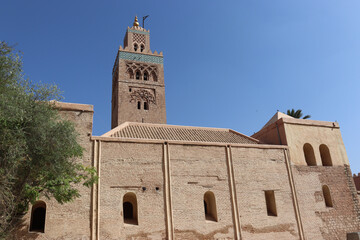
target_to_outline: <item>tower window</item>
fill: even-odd
[[[137,51],[138,49],[138,45],[136,44],[134,44],[134,50]]]
[[[31,213],[31,220],[30,227],[29,231],[34,232],[40,232],[44,233],[45,224],[46,212],[46,206],[45,202],[41,201],[38,201],[33,205]]]
[[[139,100],[137,103],[137,108],[140,109],[141,109],[141,102]]]
[[[316,166],[316,162],[313,148],[309,143],[305,143],[307,144],[304,144],[303,149],[306,162],[308,166]]]
[[[140,75],[141,75],[139,71],[136,71],[136,79],[139,80],[140,79]]]
[[[144,102],[144,110],[149,110],[149,106],[148,102]]]
[[[132,69],[128,69],[128,75],[130,79],[134,79],[134,75]]]
[[[332,199],[331,196],[330,191],[328,186],[324,185],[322,188],[323,192],[323,194],[325,202],[326,207],[333,207]]]
[[[151,76],[153,80],[153,81],[157,82],[158,81],[157,76],[155,72],[153,72],[152,71]]]
[[[124,223],[136,225],[138,225],[137,206],[137,202],[136,195],[133,193],[126,193],[123,198],[123,213]]]
[[[144,50],[144,46],[145,45],[141,44],[140,49],[141,52],[145,51]]]
[[[217,215],[216,202],[214,194],[210,191],[209,191],[204,194],[204,207],[205,219],[210,221],[214,221],[217,222]]]
[[[129,92],[132,92],[132,90],[133,89],[129,88]]]
[[[332,162],[330,153],[329,149],[325,144],[321,144],[319,148],[322,162],[323,167],[324,166],[332,166]]]
[[[148,79],[148,73],[146,72],[144,72],[143,80],[147,81]]]
[[[277,216],[277,212],[275,199],[275,195],[273,190],[267,190],[269,191],[265,191],[265,196],[267,211],[267,215],[270,216]]]

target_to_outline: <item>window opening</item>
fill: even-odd
[[[137,51],[138,49],[138,45],[136,44],[134,44],[134,50]]]
[[[305,143],[307,144],[304,144],[303,149],[306,162],[308,166],[316,166],[316,161],[313,148],[309,143]]]
[[[146,82],[148,79],[148,73],[146,72],[144,72],[144,77],[143,78]]]
[[[217,215],[216,202],[214,194],[210,191],[209,191],[204,194],[204,200],[203,198],[204,205],[205,220],[213,221],[217,222]]]
[[[138,71],[136,71],[136,79],[139,80],[140,78],[140,72]]]
[[[329,149],[325,144],[321,144],[319,147],[322,163],[323,166],[333,166],[332,161]]]
[[[323,194],[325,202],[326,207],[333,207],[332,199],[331,196],[329,188],[327,185],[325,185],[322,187],[323,193]]]
[[[139,100],[137,103],[137,108],[140,109],[141,109],[141,102]]]
[[[144,110],[149,110],[149,104],[146,102],[144,102]]]
[[[277,216],[277,212],[275,199],[275,195],[273,190],[267,190],[269,191],[265,191],[265,196],[267,211],[267,215],[270,216]]]
[[[42,201],[38,201],[40,202],[36,202],[32,208],[31,216],[31,220],[30,227],[29,231],[34,232],[40,232],[44,233],[45,226],[46,212],[46,204]]]
[[[134,79],[134,75],[132,70],[130,69],[129,68],[128,73],[130,79]]]
[[[144,47],[143,43],[140,47],[140,51],[143,52],[144,51]]]

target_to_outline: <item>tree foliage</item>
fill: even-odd
[[[292,117],[300,119],[303,115],[302,110],[300,109],[296,110],[296,111],[293,109],[290,110],[289,108],[287,111],[287,115],[292,116]],[[302,119],[306,119],[311,118],[311,115],[307,115],[302,118]]]
[[[80,196],[79,192],[76,187],[81,183],[89,187],[97,180],[94,168],[84,166],[75,159],[82,156],[83,149],[77,142],[77,135],[73,123],[62,119],[58,113],[51,99],[60,100],[59,91],[55,85],[35,84],[24,78],[22,70],[22,60],[21,53],[17,52],[5,42],[0,42],[0,238],[5,238],[14,228],[23,215],[28,209],[29,203],[33,203],[41,197],[54,198],[61,204],[68,202]]]

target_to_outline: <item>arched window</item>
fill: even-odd
[[[140,71],[136,71],[136,79],[139,80],[141,75]]]
[[[137,103],[137,108],[140,109],[141,109],[141,102],[139,100]]]
[[[137,202],[136,195],[133,193],[126,193],[123,198],[123,213],[124,223],[136,225],[138,225],[137,208]]]
[[[145,71],[144,73],[143,80],[147,81],[148,79],[148,73]]]
[[[149,110],[149,106],[148,102],[144,102],[144,110]]]
[[[134,50],[137,51],[138,50],[138,46],[135,42],[134,46]]]
[[[323,166],[332,166],[332,161],[329,149],[325,144],[321,144],[319,147],[322,163]]]
[[[128,69],[127,73],[128,71],[128,75],[130,79],[134,79],[134,74],[132,69]]]
[[[204,194],[204,205],[205,219],[208,220],[217,222],[217,215],[216,202],[214,194],[210,191],[209,191]]]
[[[31,212],[30,228],[29,231],[36,232],[40,232],[44,233],[45,226],[46,210],[46,206],[45,202],[41,201],[37,201],[33,206]]]
[[[323,185],[322,189],[325,202],[326,207],[333,207],[333,205],[331,196],[329,188],[327,185]]]
[[[308,166],[316,166],[316,161],[313,148],[312,147],[309,143],[305,143],[307,144],[304,144],[303,149],[306,162]]]
[[[144,46],[145,45],[141,44],[140,49],[141,52],[145,51],[144,50]]]
[[[152,72],[151,75],[153,81],[157,82],[158,81],[157,76],[155,72]]]

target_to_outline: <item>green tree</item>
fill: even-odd
[[[299,109],[295,111],[294,109],[289,110],[288,108],[287,113],[287,115],[291,116],[295,118],[299,118],[300,119],[303,115],[302,111],[303,110]],[[311,118],[311,115],[307,115],[302,118],[302,119],[306,119]]]
[[[68,202],[80,196],[79,192],[76,187],[80,184],[90,187],[96,180],[96,173],[93,168],[84,166],[77,161],[82,155],[83,149],[77,142],[77,135],[73,123],[62,119],[58,113],[51,99],[60,100],[59,91],[55,85],[34,84],[24,78],[22,70],[22,55],[4,42],[0,42],[0,239],[9,235],[28,208],[29,203],[33,203],[42,196],[49,198],[54,198],[61,204]]]

